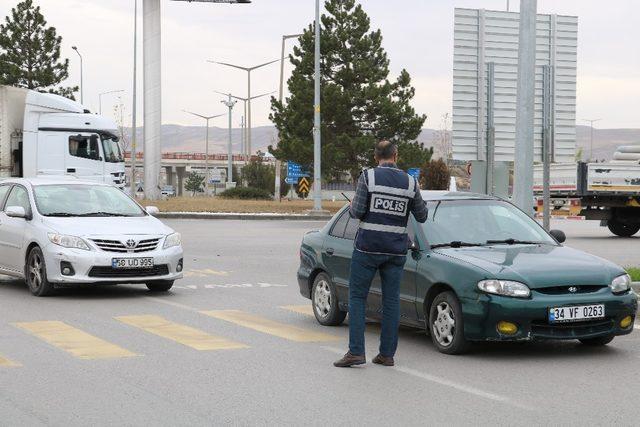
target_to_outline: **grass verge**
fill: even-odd
[[[625,269],[631,278],[633,282],[640,282],[640,267],[627,267]]]
[[[313,208],[313,200],[284,200],[280,202],[257,200],[232,200],[213,197],[173,197],[165,200],[151,201],[143,199],[140,203],[144,206],[154,205],[158,207],[161,212],[201,212],[224,213],[268,213],[299,214],[304,213]],[[332,213],[336,212],[345,205],[346,201],[323,201],[322,207]]]

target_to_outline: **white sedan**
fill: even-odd
[[[136,283],[145,284],[151,291],[168,291],[176,279],[182,278],[183,254],[180,235],[149,214],[157,212],[157,208],[143,208],[131,198],[113,186],[62,178],[32,178],[0,181],[0,273],[25,279],[32,293],[37,296],[49,295],[58,287],[80,284],[105,284]]]

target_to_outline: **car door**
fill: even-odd
[[[348,288],[350,269],[351,256],[353,251],[353,239],[345,238],[345,230],[351,218],[347,208],[334,223],[323,243],[322,254],[322,261],[337,288],[339,302],[348,303]]]
[[[104,174],[104,164],[101,152],[101,140],[99,135],[95,134],[79,133],[80,134],[68,136],[68,149],[65,164],[65,170],[67,174],[73,174],[88,180],[96,180],[97,176],[101,178]]]
[[[16,272],[23,272],[24,260],[22,254],[24,244],[26,227],[28,227],[28,221],[23,218],[16,218],[8,217],[4,212],[0,219],[2,222],[1,229],[3,252],[3,259],[7,269]],[[21,185],[14,185],[9,194],[4,205],[3,212],[10,206],[19,206],[24,208],[29,218],[32,211],[28,193],[25,187]]]
[[[0,186],[0,270],[7,270],[8,268],[7,262],[8,250],[7,238],[3,226],[6,222],[6,216],[4,212],[4,202],[11,189],[11,185],[5,184]]]

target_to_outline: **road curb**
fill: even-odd
[[[636,294],[638,294],[640,298],[640,282],[632,282],[632,288]]]
[[[288,214],[266,213],[255,214],[239,213],[222,213],[178,212],[162,212],[155,215],[157,218],[172,219],[196,219],[219,220],[277,220],[310,221],[328,221],[333,215],[319,215],[297,214]]]

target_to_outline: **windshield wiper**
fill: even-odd
[[[451,241],[453,242],[431,245],[432,250],[433,249],[435,248],[446,247],[458,248],[463,247],[471,247],[484,246],[484,244],[480,243],[474,243],[458,241]]]
[[[101,211],[99,212],[93,212],[81,214],[80,214],[76,216],[83,217],[113,217],[127,217],[130,215],[107,212],[103,212]]]
[[[75,217],[79,215],[71,213],[65,212],[55,212],[51,213],[45,214],[45,216],[50,217]]]
[[[517,244],[547,244],[547,242],[537,241],[528,241],[509,238],[510,239],[494,240],[487,240],[486,244],[488,245],[493,244],[506,244],[510,245]]]

